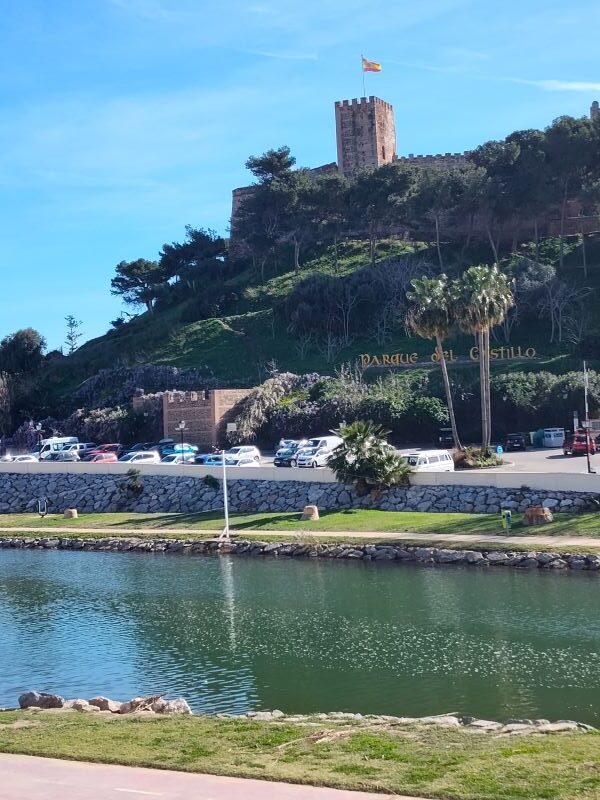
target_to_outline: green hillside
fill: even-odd
[[[331,248],[324,247],[306,262],[298,275],[290,270],[259,283],[247,269],[227,280],[224,286],[239,289],[232,313],[220,317],[187,321],[189,300],[175,306],[142,314],[119,328],[86,343],[70,357],[54,367],[54,376],[60,374],[64,389],[68,391],[90,375],[101,369],[147,363],[171,365],[184,368],[208,368],[223,385],[240,386],[254,385],[264,379],[273,361],[280,370],[331,373],[342,363],[355,363],[362,353],[417,353],[425,359],[423,366],[433,365],[428,359],[434,348],[430,342],[406,335],[400,327],[391,332],[385,344],[377,343],[370,330],[356,336],[329,359],[317,342],[301,352],[295,336],[279,311],[294,288],[311,275],[334,275]],[[547,369],[558,372],[575,367],[581,362],[576,346],[571,342],[549,343],[548,324],[536,318],[524,320],[512,330],[510,345],[536,349],[537,359],[524,361],[528,369]],[[590,311],[592,331],[598,331],[600,295],[600,239],[587,245],[591,261],[585,281],[580,267],[577,243],[573,241],[563,276],[570,282],[591,287],[593,291],[587,301]],[[340,262],[337,277],[348,275],[369,265],[368,243],[352,241],[340,246]],[[407,243],[390,240],[379,244],[378,262],[405,258],[413,253],[428,259],[432,253],[426,243]],[[449,343],[457,355],[466,355],[473,343],[470,336],[458,336]],[[496,361],[503,370],[517,367],[516,361]],[[470,256],[475,259],[481,254],[473,252]],[[498,346],[508,344],[499,338]]]

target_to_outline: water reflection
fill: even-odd
[[[0,551],[0,704],[13,704],[19,691],[34,687],[82,697],[98,692],[122,698],[148,691],[185,695],[197,710],[237,712],[262,707],[301,711],[342,709],[378,713],[421,714],[454,711],[494,718],[513,716],[571,717],[598,724],[600,715],[593,701],[600,674],[599,576],[445,568],[230,557],[174,557],[122,554],[40,552]]]

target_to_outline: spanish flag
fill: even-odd
[[[362,57],[362,66],[363,72],[380,72],[382,69],[381,64],[373,61],[368,60]]]

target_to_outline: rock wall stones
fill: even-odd
[[[323,509],[371,507],[386,510],[497,513],[504,508],[519,512],[532,505],[542,505],[555,511],[580,511],[599,507],[591,493],[537,491],[526,489],[500,489],[484,486],[424,486],[396,487],[382,493],[379,498],[357,496],[350,487],[337,483],[229,479],[229,503],[231,512],[301,511],[306,505],[314,504]],[[223,503],[221,491],[206,484],[202,477],[155,475],[141,476],[141,492],[134,491],[126,475],[50,473],[2,473],[0,477],[0,513],[16,513],[36,509],[38,498],[47,497],[50,512],[63,512],[65,508],[72,507],[84,512],[112,512],[116,511],[184,513],[222,509]]]
[[[273,542],[237,539],[228,541],[210,540],[113,537],[96,538],[0,536],[0,549],[50,549],[192,555],[216,555],[231,554],[257,556],[358,560],[424,564],[432,566],[453,564],[472,567],[510,567],[524,569],[570,570],[600,572],[600,554],[563,553],[543,551],[477,550],[379,544],[324,544],[313,541]]]

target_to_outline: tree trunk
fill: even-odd
[[[479,352],[480,395],[481,419],[481,448],[483,453],[485,443],[487,424],[486,413],[487,415],[487,406],[485,392],[485,359],[484,352],[485,344],[482,330],[477,332],[477,337]]]
[[[560,229],[560,240],[559,263],[561,271],[564,265],[564,232],[566,213],[568,194],[567,196],[568,188],[568,181],[565,184],[561,206]]]
[[[376,244],[376,236],[373,234],[371,234],[370,239],[370,262],[371,266],[375,266]]]
[[[587,251],[586,246],[586,237],[584,228],[583,219],[581,225],[582,247],[582,262],[584,277],[587,278],[588,276]]]
[[[444,266],[440,242],[440,236],[439,215],[435,213],[434,218],[435,222],[436,240],[436,246],[440,268],[443,273]]]
[[[337,274],[339,269],[338,250],[338,239],[337,232],[334,233],[334,238],[333,242],[334,246],[334,273]]]
[[[534,226],[535,248],[535,255],[536,263],[539,263],[539,237],[538,222],[537,217],[534,220]]]
[[[300,243],[297,237],[295,235],[293,239],[294,249],[294,269],[295,273],[299,273],[300,269],[299,261],[300,247]]]
[[[494,241],[489,221],[486,221],[486,230],[488,237],[489,242],[493,253],[495,263],[498,263],[498,250],[495,242]]]
[[[490,331],[488,327],[484,333],[485,357],[484,356],[485,370],[485,391],[486,413],[486,432],[484,444],[484,452],[489,452],[491,440],[491,385],[490,362]]]
[[[437,336],[436,339],[437,350],[439,355],[439,360],[442,371],[448,409],[454,444],[456,451],[462,451],[463,448],[460,440],[456,423],[453,401],[449,379],[446,360],[444,354],[442,337]]]

